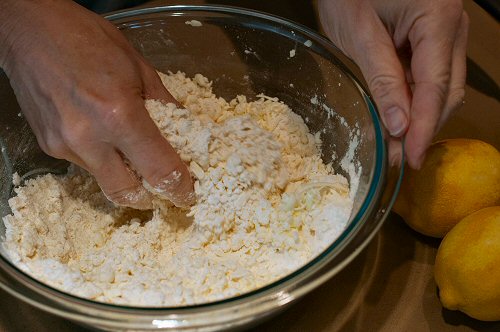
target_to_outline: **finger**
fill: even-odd
[[[118,205],[144,210],[152,208],[152,196],[142,185],[137,176],[124,162],[121,156],[112,148],[104,149],[101,143],[97,148],[92,148],[88,145],[79,145],[78,151],[74,151],[67,146],[60,137],[56,137],[50,132],[43,140],[39,140],[40,147],[48,154],[56,158],[67,160],[91,173],[95,178],[104,194],[109,200]],[[83,155],[86,161],[79,156],[79,153]]]
[[[137,175],[128,167],[119,153],[111,147],[105,148],[99,145],[98,149],[88,149],[86,153],[93,158],[86,158],[87,170],[93,174],[106,197],[115,204],[143,210],[152,208],[152,196],[142,185]]]
[[[402,138],[395,138],[393,137],[389,139],[388,147],[389,161],[389,165],[392,167],[401,167],[402,163],[403,151]]]
[[[467,14],[463,11],[459,28],[453,49],[451,69],[451,74],[448,97],[445,104],[444,108],[439,120],[438,129],[439,130],[453,113],[463,105],[465,95],[466,73],[466,53],[468,33],[469,21]]]
[[[413,54],[411,64],[412,73],[415,82],[411,110],[410,126],[406,138],[406,153],[409,165],[415,169],[420,168],[424,158],[425,152],[437,131],[440,116],[448,96],[450,80],[453,42],[458,26],[450,24],[450,20],[440,20],[429,18],[417,22],[409,33],[409,39],[412,46]]]
[[[162,82],[156,70],[146,63],[141,66],[143,73],[143,87],[144,97],[147,99],[153,99],[160,100],[166,103],[174,103],[178,108],[183,108],[182,104],[175,99],[165,87]]]
[[[116,140],[118,149],[125,154],[135,169],[149,185],[153,189],[155,193],[171,201],[177,206],[184,207],[191,205],[194,200],[193,186],[188,168],[182,161],[174,149],[162,135],[144,108],[144,104],[136,104],[134,109],[137,113],[132,120],[127,122],[129,127],[125,129],[126,134],[121,136]]]
[[[409,116],[410,102],[411,98],[409,88],[406,82],[405,72],[396,52],[393,42],[383,24],[373,10],[368,9],[361,11],[355,21],[360,23],[361,27],[355,28],[360,31],[357,41],[350,44],[351,51],[349,52],[362,71],[379,110],[380,115],[384,124],[392,137],[401,137],[406,131],[409,125]]]

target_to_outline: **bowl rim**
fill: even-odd
[[[350,220],[347,226],[336,240],[331,243],[324,251],[303,266],[287,275],[269,284],[244,294],[211,302],[182,306],[160,307],[147,307],[120,305],[95,301],[67,293],[45,284],[32,277],[18,268],[5,257],[0,254],[0,265],[18,278],[24,280],[27,286],[43,296],[52,296],[73,305],[82,305],[87,308],[110,310],[118,314],[122,313],[165,314],[184,313],[207,309],[215,309],[243,303],[248,299],[257,299],[256,296],[265,295],[284,288],[299,277],[308,278],[322,268],[335,257],[329,257],[332,251],[348,244],[366,222],[367,216],[364,212],[372,211],[378,203],[374,198],[380,198],[381,193],[388,188],[381,188],[388,179],[384,171],[388,169],[387,152],[382,124],[379,118],[376,107],[362,85],[347,66],[340,62],[340,68],[351,80],[364,98],[373,121],[376,139],[375,166],[372,172],[369,188],[357,213]],[[103,16],[113,23],[114,20],[141,16],[147,14],[169,13],[178,11],[187,14],[194,12],[208,12],[233,15],[243,15],[277,23],[300,32],[314,38],[314,42],[320,42],[322,46],[336,51],[343,54],[333,43],[313,30],[292,21],[273,15],[253,10],[230,6],[216,5],[177,5],[173,6],[158,6],[124,10]],[[335,269],[323,274],[307,287],[303,285],[297,289],[293,290],[294,294],[282,301],[281,305],[285,305],[300,296],[317,287],[340,270],[357,256],[370,241],[381,226],[395,200],[402,179],[404,160],[402,160],[400,169],[396,174],[396,183],[384,208],[379,210],[375,216],[378,220],[376,224],[357,246],[355,250],[348,254]],[[68,312],[47,306],[23,295],[0,282],[0,287],[12,294],[36,306],[61,316],[68,316]],[[70,318],[84,322],[89,321],[89,316],[77,312]],[[309,276],[302,275],[307,271],[312,271]],[[404,159],[404,152],[400,157]]]

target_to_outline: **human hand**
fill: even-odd
[[[0,8],[0,51],[0,63],[9,78],[22,110],[44,152],[56,158],[69,160],[92,173],[108,198],[118,204],[142,209],[151,208],[151,195],[141,184],[141,177],[157,191],[178,206],[188,206],[194,197],[189,171],[174,150],[161,134],[151,119],[144,105],[144,98],[160,99],[169,102],[176,102],[163,86],[156,72],[113,25],[101,17],[68,0],[46,1],[4,0]],[[129,169],[128,164],[136,171]]]
[[[425,152],[437,132],[453,111],[463,103],[465,82],[466,49],[468,26],[468,16],[464,13],[461,0],[319,0],[319,12],[324,29],[333,42],[357,63],[363,73],[385,126],[392,137],[390,144],[394,147],[394,141],[405,135],[405,147],[408,163],[413,168],[419,169],[425,157]],[[392,151],[391,162],[396,162],[401,156]]]

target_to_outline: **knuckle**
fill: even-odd
[[[447,97],[450,93],[449,85],[450,79],[450,75],[446,76],[448,77],[444,77],[440,80],[437,80],[435,84],[431,83],[429,84],[431,91],[432,91],[439,97],[437,98],[443,102],[447,101]]]
[[[123,133],[123,130],[128,130],[133,127],[137,120],[137,112],[129,105],[124,102],[120,101],[112,101],[110,102],[103,103],[100,107],[99,111],[102,115],[101,119],[102,125],[108,131],[112,134],[118,134]]]
[[[468,13],[464,11],[462,11],[461,19],[461,23],[467,30],[469,27],[470,19]]]
[[[434,6],[435,4],[435,9],[437,13],[441,16],[445,16],[451,18],[457,19],[457,20],[461,18],[463,10],[463,5],[462,0],[442,0],[440,1],[433,1]]]
[[[464,9],[463,8],[462,0],[442,0],[438,1],[431,1],[435,8],[441,10],[447,9],[446,10],[447,13],[453,13],[460,12]]]
[[[450,91],[448,85],[442,84],[437,84],[434,82],[419,82],[416,89],[421,91],[420,92],[419,96],[423,97],[424,96],[435,105],[440,105],[438,106],[421,109],[421,113],[422,112],[426,114],[430,114],[436,112],[440,109],[445,106],[446,102],[447,102]]]
[[[450,91],[447,101],[447,105],[451,110],[455,110],[459,108],[463,104],[465,96],[465,90],[462,86],[461,88],[455,88],[451,90]]]
[[[70,154],[70,150],[60,137],[49,133],[43,138],[39,140],[39,145],[43,152],[55,158],[60,159],[68,159]]]
[[[447,97],[450,93],[450,75],[444,75],[443,73],[442,77],[438,78],[437,77],[435,81],[429,82],[423,82],[418,85],[426,86],[428,87],[430,91],[436,95],[442,102],[446,101]]]
[[[134,116],[137,115],[133,108],[139,105],[137,101],[142,101],[140,94],[120,86],[114,86],[107,90],[106,94],[89,90],[81,92],[82,98],[90,112],[87,112],[89,119],[94,121],[104,134],[112,133],[125,126],[129,129],[134,123]],[[131,98],[134,94],[138,97]]]
[[[394,89],[398,87],[399,81],[394,75],[388,74],[383,73],[375,75],[368,80],[368,84],[373,95],[379,100],[384,99],[394,91]]]
[[[93,133],[93,128],[90,122],[82,119],[77,119],[76,121],[72,121],[72,123],[64,125],[61,131],[61,140],[63,144],[72,150],[79,150],[82,146],[86,146],[91,140]]]

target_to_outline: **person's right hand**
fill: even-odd
[[[51,156],[73,162],[93,174],[107,197],[117,204],[143,209],[151,208],[151,195],[141,184],[140,176],[159,194],[164,196],[178,206],[188,206],[194,198],[192,184],[188,169],[154,124],[144,106],[144,98],[160,99],[169,102],[176,102],[163,86],[156,72],[113,25],[101,17],[68,0],[45,1],[3,0],[0,11],[0,64],[8,76],[24,115],[32,128],[42,149]],[[127,163],[136,171],[131,171]]]

